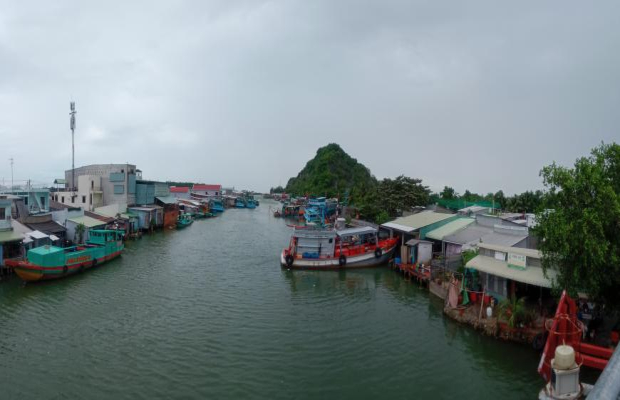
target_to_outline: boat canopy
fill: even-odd
[[[341,237],[357,235],[372,234],[376,234],[377,230],[374,228],[366,226],[359,226],[361,227],[357,227],[345,229],[337,231],[337,235]]]

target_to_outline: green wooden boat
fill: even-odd
[[[191,214],[188,213],[184,213],[179,215],[177,222],[177,229],[181,229],[186,227],[192,224],[193,223],[193,219]]]
[[[15,273],[22,279],[26,281],[37,281],[61,278],[102,264],[119,256],[124,248],[123,240],[124,231],[116,230],[91,230],[86,244],[64,248],[48,245],[35,248],[28,251],[26,260],[21,261],[13,260],[7,260],[5,264],[14,268]]]

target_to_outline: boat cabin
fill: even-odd
[[[112,242],[121,241],[124,235],[124,231],[120,230],[91,230],[88,241],[89,244],[105,245],[108,242]]]

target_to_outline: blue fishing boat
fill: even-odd
[[[224,212],[224,206],[221,200],[213,198],[209,200],[209,208],[212,213],[219,212]]]
[[[238,208],[246,208],[246,204],[243,198],[242,197],[238,197],[235,201],[235,207]]]

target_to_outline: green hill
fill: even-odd
[[[375,189],[377,181],[368,168],[347,154],[338,144],[333,143],[323,147],[319,148],[314,158],[307,163],[297,176],[290,179],[286,187],[286,191],[295,195],[311,195],[343,198],[348,190],[350,202],[362,199],[366,194]]]

